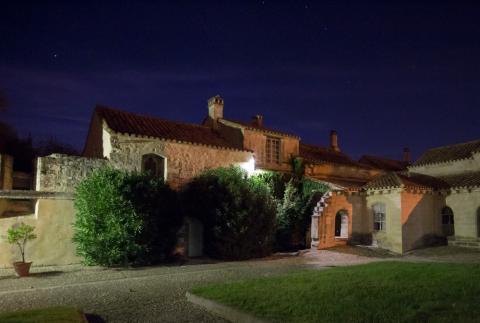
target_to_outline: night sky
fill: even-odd
[[[83,1],[77,4],[57,2],[1,4],[0,11],[0,85],[10,101],[9,111],[0,116],[16,126],[22,136],[30,133],[37,139],[52,135],[82,150],[93,108],[97,103],[172,120],[200,123],[207,113],[206,100],[219,93],[225,100],[225,117],[249,121],[252,115],[263,114],[265,126],[299,134],[305,143],[327,145],[329,130],[337,129],[341,149],[356,159],[364,153],[400,159],[403,146],[410,147],[415,158],[427,148],[480,138],[480,6],[470,2],[430,2],[393,5],[363,1],[347,3],[315,1],[266,1],[177,1],[152,3],[128,2],[104,2],[100,5]]]

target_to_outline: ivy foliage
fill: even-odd
[[[144,173],[129,173],[109,168],[102,168],[94,173],[79,184],[76,190],[75,203],[76,215],[73,240],[76,245],[78,255],[83,257],[85,264],[106,266],[153,263],[164,260],[169,256],[176,242],[176,235],[182,223],[177,196],[163,181]]]
[[[248,178],[247,173],[238,167],[228,167],[209,170],[198,176],[185,186],[181,193],[181,199],[185,215],[198,218],[204,224],[204,253],[212,257],[223,259],[244,259],[265,256],[271,254],[276,214],[276,206],[268,187],[262,179],[255,177]]]

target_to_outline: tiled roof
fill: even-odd
[[[449,188],[450,185],[444,180],[429,176],[420,174],[403,172],[403,173],[390,172],[379,176],[375,178],[364,186],[363,188],[367,190],[372,189],[381,189],[396,188],[405,187],[412,188],[435,189]]]
[[[151,137],[203,145],[213,146],[222,148],[242,150],[242,147],[237,147],[223,138],[209,127],[192,124],[175,122],[147,116],[144,116],[103,106],[96,106],[95,111],[101,118],[105,120],[109,128],[116,132],[121,133]]]
[[[473,187],[480,187],[480,171],[478,172],[472,172],[454,175],[452,175],[441,177],[441,181],[442,180],[448,183],[452,188]]]
[[[473,141],[457,144],[429,149],[412,165],[417,166],[436,163],[465,159],[471,157],[474,152],[480,151],[480,140]]]
[[[222,119],[222,121],[225,121],[231,123],[237,124],[248,129],[253,130],[265,132],[275,134],[282,136],[287,136],[292,137],[299,138],[299,136],[294,134],[287,133],[285,132],[272,129],[262,126],[254,125],[254,124],[242,121],[227,119]]]
[[[376,168],[389,171],[402,171],[406,170],[409,163],[404,161],[398,160],[389,159],[381,157],[367,155],[363,155],[359,160],[360,163]]]
[[[300,144],[299,150],[300,152],[300,157],[304,158],[305,162],[310,163],[331,163],[340,164],[357,167],[370,168],[369,166],[363,165],[353,160],[344,153],[338,152],[332,149],[313,145],[305,144]]]

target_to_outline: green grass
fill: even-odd
[[[322,270],[303,271],[275,277],[268,277],[225,284],[217,284],[193,289],[193,293],[245,311],[267,320],[283,322],[463,322],[480,322],[480,265],[472,264],[386,262],[385,262],[363,265]]]
[[[82,313],[77,309],[70,307],[51,307],[51,308],[28,310],[21,311],[9,312],[4,313],[0,312],[0,322],[5,323],[51,323],[73,323],[84,322]]]

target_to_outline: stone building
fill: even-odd
[[[370,244],[401,253],[448,239],[448,244],[469,247],[480,247],[480,140],[435,148],[428,150],[415,162],[407,167],[407,171],[387,172],[377,176],[363,186],[348,185],[333,187],[319,202],[312,217],[312,245],[322,249],[346,242]]]
[[[299,136],[267,127],[261,115],[254,116],[250,122],[232,120],[224,116],[224,101],[219,95],[208,100],[205,118],[201,124],[191,124],[171,121],[149,116],[144,116],[99,105],[94,110],[82,156],[54,155],[36,158],[32,189],[13,173],[12,158],[0,154],[0,266],[9,266],[17,255],[4,239],[6,228],[20,221],[36,226],[38,238],[30,245],[28,257],[38,265],[78,263],[71,240],[74,217],[73,194],[76,184],[96,169],[106,165],[129,171],[149,171],[162,178],[176,189],[204,170],[238,164],[250,173],[262,170],[292,172],[292,159],[303,161],[306,176],[331,188],[318,203],[313,214],[311,227],[312,247],[325,248],[349,242],[371,244],[399,252],[426,245],[443,237],[449,237],[449,244],[478,245],[478,231],[480,199],[480,141],[429,150],[418,160],[410,166],[408,151],[404,151],[404,160],[394,160],[373,156],[363,156],[357,161],[342,152],[337,133],[332,131],[327,145],[311,145],[302,142]],[[187,219],[186,253],[193,256],[201,254],[201,226],[192,219]]]

